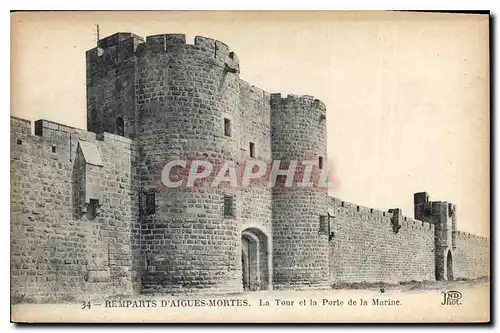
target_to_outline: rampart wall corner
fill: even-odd
[[[90,295],[130,294],[137,290],[139,266],[136,259],[140,241],[134,231],[141,228],[136,223],[135,211],[136,201],[133,164],[135,156],[127,152],[132,143],[129,139],[110,135],[102,141],[96,139],[96,134],[47,120],[37,120],[36,135],[31,134],[29,121],[11,117],[12,126],[21,130],[13,130],[11,134],[11,212],[12,248],[11,271],[15,283],[12,290],[13,296],[42,301],[47,298],[76,297],[84,292]],[[26,249],[34,243],[41,244],[36,253],[27,253]],[[31,262],[33,257],[39,264],[22,265],[23,262]]]
[[[10,116],[10,128],[11,134],[14,133],[29,135],[32,133],[31,126],[32,125],[31,121],[21,118],[13,116]]]

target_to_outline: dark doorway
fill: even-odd
[[[453,277],[453,263],[451,250],[448,250],[446,262],[447,264],[447,280],[451,281],[451,280],[455,279]]]
[[[246,290],[250,290],[250,273],[248,265],[248,253],[246,249],[242,249],[242,277],[243,289]],[[243,238],[243,242],[246,242],[245,238],[244,240]]]
[[[119,117],[116,120],[116,134],[121,135],[119,136],[124,136],[124,122],[123,118]]]

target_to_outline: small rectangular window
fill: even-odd
[[[142,215],[151,215],[155,214],[156,207],[155,192],[150,191],[152,192],[142,192],[140,196],[140,210]]]
[[[231,130],[231,120],[228,118],[224,118],[224,135],[230,137],[232,136]]]
[[[150,254],[146,254],[145,257],[145,270],[151,273],[152,273],[156,272],[156,266],[154,266],[154,262]]]
[[[56,153],[56,146],[52,145],[51,149],[52,153]]]
[[[255,144],[252,142],[250,142],[250,157],[255,158]]]
[[[146,194],[146,214],[149,215],[155,214],[156,203],[155,200],[155,194],[154,192],[150,192]]]
[[[234,217],[233,198],[233,196],[229,195],[224,195],[224,216],[227,217]]]
[[[323,169],[323,157],[320,156],[319,159],[319,169]]]
[[[320,221],[319,232],[322,233],[328,233],[328,219],[326,215],[320,215]]]
[[[17,143],[18,145],[22,145],[22,140],[21,139],[17,139]]]
[[[99,201],[96,199],[90,199],[90,200],[87,206],[87,213],[86,211],[87,218],[88,220],[92,220],[98,215],[99,211]]]
[[[146,268],[146,270],[151,270],[152,267],[154,267],[154,263],[151,254],[145,254],[145,262],[144,264]]]

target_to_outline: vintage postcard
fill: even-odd
[[[11,12],[11,199],[11,320],[16,323],[67,322],[209,323],[392,323],[465,322],[486,323],[490,321],[490,119],[489,14],[386,12],[88,12]]]

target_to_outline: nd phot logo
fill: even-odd
[[[460,299],[462,298],[462,294],[460,292],[456,291],[448,291],[444,292],[444,291],[440,293],[443,295],[443,303],[442,301],[441,305],[461,305]]]

